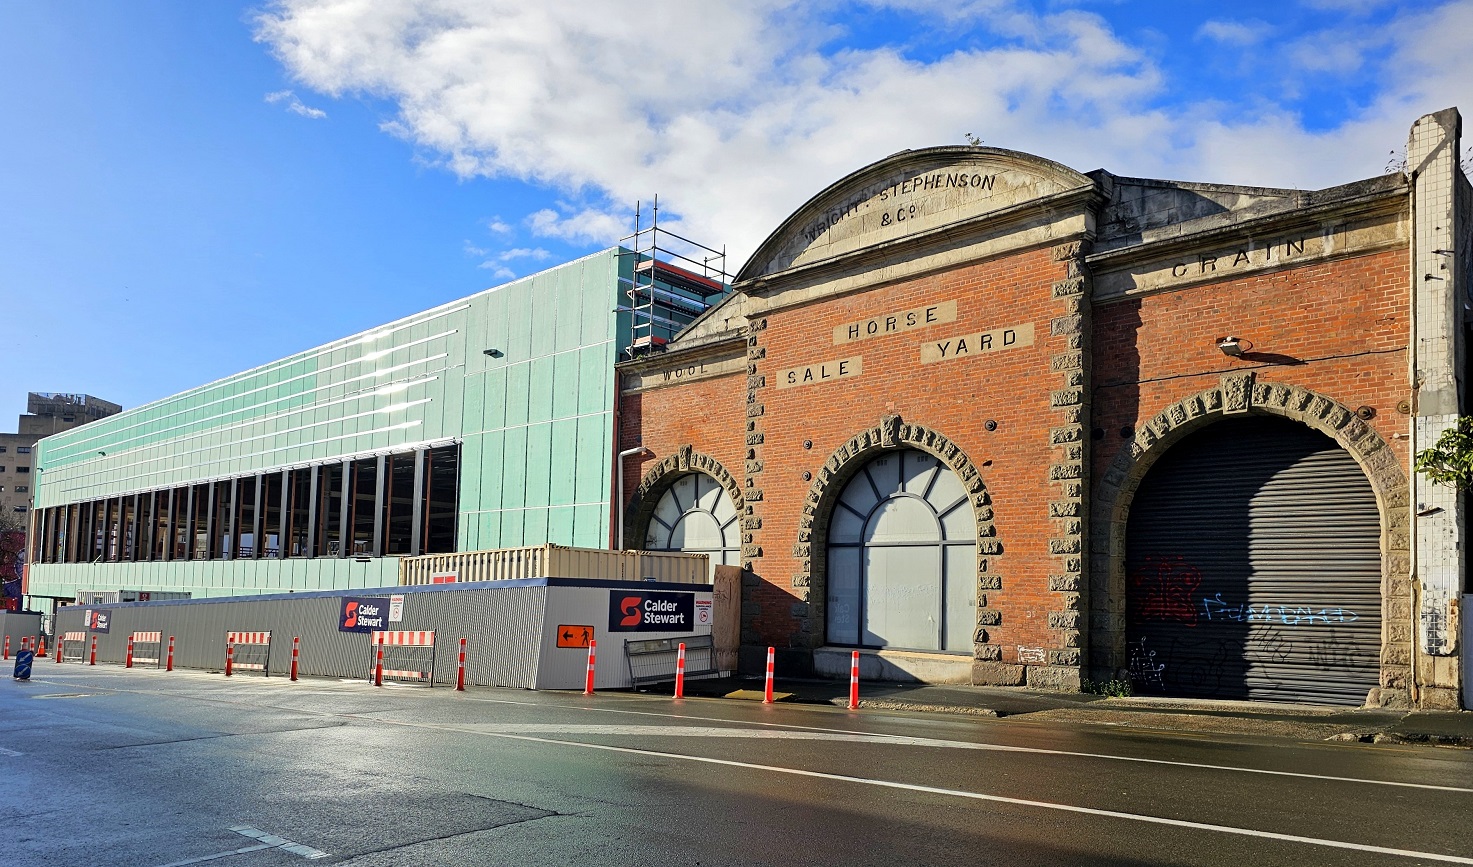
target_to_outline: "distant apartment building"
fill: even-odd
[[[35,490],[33,449],[40,438],[118,413],[123,407],[85,394],[28,393],[26,413],[18,416],[17,433],[0,433],[0,582],[5,586],[0,598],[17,602],[0,602],[0,606],[18,604],[27,530]]]

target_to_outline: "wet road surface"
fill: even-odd
[[[510,864],[523,865],[982,865],[1302,865],[1473,864],[1473,751],[1114,729],[1098,726],[796,705],[606,693],[594,696],[485,689],[465,693],[323,680],[285,680],[101,667],[40,668],[30,684],[0,681],[0,865],[248,866],[317,863],[368,865]]]

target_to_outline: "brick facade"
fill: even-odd
[[[780,227],[740,274],[731,308],[740,327],[695,324],[661,355],[625,364],[625,374],[647,376],[720,351],[746,362],[742,372],[627,393],[621,408],[620,447],[645,446],[644,473],[627,472],[624,495],[634,511],[678,474],[720,464],[743,514],[743,643],[752,659],[768,644],[785,651],[786,664],[823,669],[826,535],[837,494],[860,467],[884,451],[911,447],[935,455],[955,471],[968,491],[977,525],[976,632],[965,680],[1069,690],[1122,673],[1124,521],[1135,486],[1155,459],[1183,435],[1229,413],[1256,412],[1294,419],[1334,437],[1360,464],[1373,484],[1382,518],[1384,632],[1380,704],[1419,700],[1412,639],[1409,466],[1416,395],[1407,378],[1414,331],[1407,181],[1395,175],[1317,193],[1177,184],[1073,173],[1046,161],[981,147],[899,154],[828,188]],[[952,358],[942,343],[1031,326],[1031,341]],[[1428,704],[1446,704],[1448,685],[1421,678]],[[908,312],[938,310],[936,322],[906,322]],[[1218,347],[1227,336],[1239,338],[1240,356]]]

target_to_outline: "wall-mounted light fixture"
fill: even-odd
[[[1225,355],[1232,357],[1241,357],[1246,351],[1252,347],[1251,341],[1244,340],[1232,335],[1218,339],[1216,346]]]
[[[499,358],[503,357],[503,352],[498,349],[492,348],[484,349],[482,354],[495,358]]]

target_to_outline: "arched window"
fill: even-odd
[[[972,649],[976,612],[976,523],[966,490],[954,471],[930,454],[909,450],[884,454],[867,464],[842,490],[830,521],[827,542],[827,639],[830,644],[966,652]]]
[[[644,548],[651,551],[677,551],[709,554],[712,565],[740,565],[740,534],[737,511],[726,492],[713,478],[703,473],[692,473],[681,477],[662,494],[657,502],[645,535]]]

